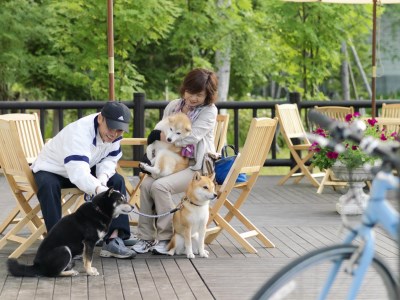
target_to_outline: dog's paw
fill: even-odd
[[[206,250],[202,250],[204,251],[200,251],[200,257],[207,258],[209,257],[209,252]]]
[[[188,253],[187,256],[187,258],[191,259],[195,258],[195,255],[192,253]]]
[[[91,268],[86,270],[87,274],[91,276],[98,276],[99,274],[99,273],[95,267],[91,267]]]
[[[73,269],[69,269],[71,270],[63,271],[59,274],[61,275],[59,276],[76,276],[80,273],[79,272]]]
[[[174,249],[170,249],[172,250],[169,250],[167,254],[170,256],[173,256],[175,254],[175,250]]]

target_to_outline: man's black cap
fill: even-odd
[[[101,112],[102,116],[105,117],[107,125],[110,129],[122,130],[129,133],[129,126],[131,115],[129,108],[125,105],[122,102],[111,101],[106,103]]]

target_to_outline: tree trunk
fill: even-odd
[[[231,64],[231,36],[227,35],[222,42],[223,47],[221,49],[217,49],[215,55],[216,64],[218,80],[218,100],[219,102],[223,101],[227,101],[228,97],[229,89],[230,76]],[[231,0],[218,0],[217,5],[221,12],[221,17],[223,14],[223,9],[231,7]]]
[[[342,53],[344,58],[343,58],[341,66],[341,74],[342,94],[343,100],[348,101],[350,100],[350,88],[349,79],[348,64],[347,47],[346,42],[342,41],[341,51]]]
[[[350,77],[354,92],[354,96],[356,100],[359,100],[358,92],[357,90],[357,86],[354,77],[353,73],[350,58],[348,61],[348,70]],[[346,50],[346,57],[350,57],[348,55],[347,47]]]
[[[226,49],[222,50],[218,50],[215,55],[216,61],[218,81],[218,100],[219,102],[223,101],[227,101],[229,89],[230,70],[231,66],[230,51],[231,53],[230,42],[231,41],[227,41],[227,45]],[[229,40],[228,36],[226,39]]]
[[[360,61],[356,50],[354,46],[353,45],[349,45],[351,49],[357,65],[361,75],[366,88],[368,93],[369,97],[372,97],[372,93],[371,88],[366,75]]]

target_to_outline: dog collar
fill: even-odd
[[[199,207],[203,205],[201,205],[197,204],[193,202],[189,199],[189,203],[191,204]]]
[[[100,207],[93,203],[92,203],[96,211],[103,215],[104,216],[108,217],[100,208]]]
[[[186,195],[182,200],[181,203],[182,205],[184,201],[188,201],[190,204],[200,207],[204,205],[200,205],[191,201]]]

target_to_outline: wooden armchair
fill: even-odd
[[[23,253],[39,238],[46,232],[45,225],[41,219],[40,215],[40,204],[35,205],[30,201],[37,192],[37,186],[27,160],[25,156],[19,135],[17,121],[0,119],[0,162],[4,174],[12,193],[17,201],[18,206],[23,216],[7,233],[0,241],[0,249],[4,247],[10,241],[15,242],[20,244],[17,248],[9,257],[17,258]],[[76,188],[62,189],[61,193],[62,195],[62,210],[63,214],[68,213],[68,209],[72,207],[72,205],[76,204],[83,192]],[[31,223],[31,233],[27,238],[22,230]]]
[[[224,182],[220,187],[218,191],[218,196],[211,208],[205,242],[209,245],[217,236],[224,229],[231,235],[250,253],[256,253],[257,251],[246,239],[252,237],[256,237],[267,247],[274,247],[274,245],[256,226],[252,224],[240,210],[240,208],[243,204],[252,190],[255,183],[263,166],[270,149],[277,125],[277,119],[263,118],[254,118],[251,123],[250,127],[243,149],[237,157]],[[245,232],[239,233],[230,223],[234,216],[247,230]],[[229,200],[227,196],[231,197],[231,193],[234,188],[240,189],[240,193],[236,201]],[[247,173],[247,182],[235,183],[240,173]],[[222,216],[221,207],[225,207],[228,211],[225,216]]]

